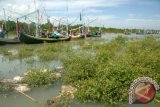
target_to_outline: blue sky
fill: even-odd
[[[75,19],[79,17],[80,12],[84,11],[83,12],[83,23],[87,23],[95,19],[98,19],[89,25],[94,26],[103,26],[107,27],[124,28],[132,28],[153,29],[160,29],[160,0],[35,0],[36,4],[36,8],[40,8],[42,13],[42,7],[44,7],[46,11],[47,15],[48,15],[56,19],[62,19],[66,20],[68,18],[66,18],[68,15],[69,19],[69,23],[72,23]],[[0,3],[0,8],[4,7],[11,10],[16,11],[22,14],[25,14],[31,12],[35,10],[35,7],[34,0],[25,0],[27,1],[19,0],[1,0]],[[81,23],[80,21],[76,21],[75,24],[77,23]],[[68,6],[68,14],[67,11],[67,4]],[[1,17],[4,14],[0,14]],[[54,22],[56,20],[50,20]]]

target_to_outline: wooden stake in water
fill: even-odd
[[[17,91],[30,99],[35,102],[37,102],[37,100],[30,96],[20,91],[16,90]]]
[[[158,103],[160,103],[160,100],[156,99],[154,100]]]

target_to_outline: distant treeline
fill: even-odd
[[[97,27],[90,27],[92,26],[89,27],[90,31],[97,31],[101,30],[102,33],[138,33],[140,34],[148,32],[155,33],[159,32],[158,33],[160,32],[160,31],[156,30],[152,30],[136,29],[123,29],[113,28]],[[20,30],[27,32],[35,32],[36,28],[36,24],[33,22],[29,24],[28,24],[24,22],[19,22],[19,26]],[[1,21],[0,22],[0,28],[2,28],[2,24],[4,29],[5,27],[7,30],[9,32],[16,33],[16,22],[10,20],[6,21],[6,28],[5,25],[3,20]],[[42,24],[38,27],[42,30],[46,30],[51,31],[52,29],[52,25],[49,23],[44,23],[46,24]],[[64,31],[68,30],[67,29],[67,26],[66,25],[63,25],[59,26],[54,26],[55,31],[58,28]],[[73,26],[69,25],[69,30],[74,29],[76,29],[75,32],[79,32],[81,30],[77,29],[76,28],[83,26],[81,25],[75,25]]]
[[[132,33],[139,34],[152,33],[160,33],[160,30],[151,30],[137,29],[128,29],[130,28],[126,29],[122,29],[114,28],[109,28],[101,27],[101,32],[104,33],[124,33],[128,34]],[[98,27],[90,27],[90,30],[92,31],[96,31],[100,28]]]

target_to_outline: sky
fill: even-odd
[[[86,25],[95,26],[100,26],[118,28],[131,28],[152,29],[156,29],[160,30],[160,0],[0,0],[0,19],[4,19],[4,15],[2,10],[5,8],[5,11],[8,16],[6,17],[12,17],[16,18],[34,11],[38,9],[42,10],[40,12],[41,16],[45,16],[44,15],[49,17],[53,23],[59,23],[55,20],[60,20],[65,23],[66,22],[68,17],[68,23],[76,24],[79,23],[86,23]],[[80,14],[81,12],[82,14],[82,21],[79,20]],[[14,11],[17,14],[13,14]],[[45,20],[44,18],[41,19]]]

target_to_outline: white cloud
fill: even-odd
[[[130,13],[129,15],[128,13],[128,18],[134,18],[135,16],[135,14]]]
[[[0,1],[0,11],[1,9],[0,14],[0,19],[4,19],[4,13],[3,8],[5,9],[6,17],[9,18],[16,19],[16,18],[29,13],[35,11],[35,4],[34,4],[33,0],[24,1],[22,0],[7,0],[5,1]],[[36,4],[37,8],[38,6],[38,4]]]
[[[49,0],[47,1],[43,1],[43,5],[44,3],[47,9],[58,10],[62,10],[67,8],[67,4],[68,4],[68,8],[72,10],[72,9],[77,10],[79,10],[98,7],[114,7],[125,4],[130,3],[130,0],[68,0],[68,2],[65,1],[67,0],[63,0],[59,1],[57,0],[53,1]]]
[[[126,4],[130,2],[130,0],[35,0],[37,5],[36,4],[37,9],[38,7],[42,9],[40,10],[43,10],[43,6],[47,12],[48,15],[54,15],[59,16],[61,15],[62,17],[67,16],[67,4],[68,6],[68,10],[69,8],[68,15],[72,15],[77,16],[83,10],[85,15],[92,14],[103,14],[103,10],[97,9],[99,7],[116,7],[120,5]],[[34,0],[6,0],[4,1],[0,1],[0,5],[1,9],[5,6],[5,9],[8,10],[13,10],[11,11],[17,12],[21,14],[26,14],[35,10],[35,7]],[[9,13],[8,11],[8,14],[12,14],[14,13]],[[16,15],[11,15],[14,16]]]
[[[108,27],[113,27],[124,28],[128,27],[137,28],[143,28],[141,27],[148,28],[156,28],[160,29],[160,20],[142,19],[135,19],[136,17],[137,16],[133,13],[128,14],[128,19],[118,19],[118,17],[114,15],[106,15],[102,12],[104,12],[103,8],[113,7],[117,7],[128,4],[133,3],[143,5],[148,5],[155,2],[150,1],[152,0],[145,0],[147,1],[141,0],[68,0],[68,8],[69,10],[67,15],[67,0],[35,0],[36,2],[36,7],[39,8],[37,7],[41,8],[41,13],[44,7],[48,15],[53,17],[58,20],[63,17],[66,23],[66,18],[68,14],[69,18],[69,23],[71,23],[75,21],[77,18],[77,22],[75,23],[80,23],[79,20],[79,14],[83,9],[84,17],[85,15],[84,19],[87,24],[87,21],[92,20],[96,18],[98,18],[99,19],[90,24],[91,25],[97,25],[101,26],[104,25]],[[3,11],[1,11],[3,7],[5,7],[7,16],[16,17],[35,11],[35,7],[34,0],[0,0],[0,18],[3,19],[4,19]],[[160,15],[158,14],[154,16],[152,16],[158,19],[160,18]],[[13,14],[13,13],[8,11],[8,10],[20,13],[20,15],[16,14],[18,13]],[[56,21],[52,19],[52,21],[58,24],[58,21]],[[43,10],[43,14],[45,13]]]

